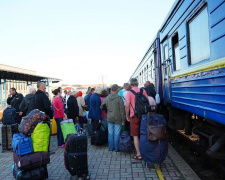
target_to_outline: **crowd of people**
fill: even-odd
[[[133,157],[133,159],[142,160],[139,147],[139,139],[141,118],[135,115],[135,93],[143,92],[143,94],[149,101],[150,105],[156,105],[155,100],[156,92],[153,84],[148,81],[145,83],[145,87],[141,88],[138,87],[139,84],[137,78],[132,78],[129,83],[124,83],[123,87],[119,87],[117,84],[113,84],[110,88],[97,87],[93,88],[89,87],[84,97],[81,91],[64,91],[64,96],[62,96],[62,88],[60,87],[56,89],[52,92],[54,96],[51,102],[49,99],[49,95],[46,91],[46,84],[40,81],[37,85],[37,91],[32,86],[29,90],[29,93],[24,98],[22,94],[16,92],[16,88],[10,88],[10,93],[7,102],[9,107],[15,108],[16,112],[16,123],[20,123],[22,116],[26,116],[31,110],[36,109],[45,112],[47,119],[55,118],[57,125],[57,133],[58,147],[62,149],[65,145],[60,125],[62,121],[68,118],[73,120],[74,124],[79,124],[82,129],[84,123],[91,123],[93,132],[101,128],[106,128],[108,131],[108,139],[109,151],[119,151],[118,144],[118,140],[120,136],[122,126],[125,126],[127,130],[129,130],[134,142],[136,153]]]

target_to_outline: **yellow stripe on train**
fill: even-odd
[[[220,58],[222,59],[215,60],[208,63],[204,64],[189,68],[189,69],[182,71],[182,73],[180,72],[176,73],[176,72],[171,75],[171,79],[173,79],[179,77],[185,76],[197,73],[208,71],[216,69],[224,68],[225,66],[225,58]]]

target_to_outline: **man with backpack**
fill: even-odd
[[[19,107],[20,111],[20,115],[22,116],[23,114],[23,116],[28,115],[31,111],[35,109],[34,102],[34,96],[36,92],[36,89],[33,87],[32,86],[29,90],[29,94],[26,95]]]
[[[15,88],[10,88],[10,94],[8,95],[8,99],[6,100],[9,100],[12,107],[14,107],[16,110],[16,123],[20,124],[21,120],[21,116],[19,114],[19,107],[23,99],[24,98],[22,94],[18,93],[17,93]]]
[[[142,160],[142,158],[140,154],[139,141],[140,127],[141,121],[141,117],[143,114],[147,114],[150,108],[147,94],[145,90],[138,88],[138,81],[136,78],[132,78],[130,81],[131,90],[127,92],[126,99],[126,109],[125,107],[126,114],[126,118],[130,123],[130,131],[131,129],[130,135],[133,136],[136,153],[132,158],[138,160]]]

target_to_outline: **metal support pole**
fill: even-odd
[[[6,79],[4,79],[4,83],[5,91],[5,107],[7,107],[7,92]]]
[[[0,78],[0,92],[1,104],[1,108],[3,108],[3,104],[2,95],[2,83]]]
[[[49,81],[47,81],[48,87],[48,92],[50,95],[49,90]]]

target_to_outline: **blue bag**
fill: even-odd
[[[134,147],[131,141],[131,138],[129,134],[129,131],[126,130],[122,132],[118,141],[118,147],[121,152],[128,152],[132,151]]]
[[[16,114],[16,109],[12,107],[8,107],[3,111],[3,115],[2,120],[3,125],[6,125],[15,124]]]
[[[13,150],[16,154],[20,156],[23,155],[28,154],[33,152],[33,147],[31,138],[22,134],[23,133],[18,133],[20,134],[15,134],[14,133],[12,142]]]
[[[146,163],[155,164],[161,164],[165,159],[168,153],[168,142],[167,140],[153,141],[148,141],[147,138],[147,115],[143,115],[142,118],[141,122],[140,137],[140,152],[143,159]],[[160,124],[166,125],[166,122],[163,116],[161,115],[156,114],[155,113],[154,118],[155,123]],[[150,118],[150,124],[152,124],[152,118]]]

